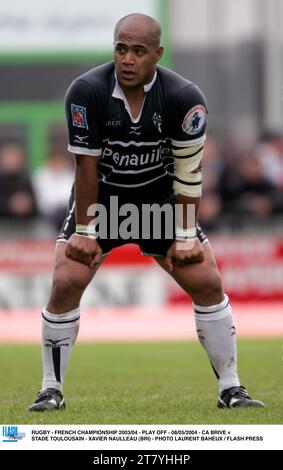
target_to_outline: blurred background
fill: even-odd
[[[283,3],[279,0],[132,0],[94,2],[90,0],[73,1],[51,0],[39,6],[36,0],[11,0],[0,5],[0,332],[0,340],[39,340],[39,313],[49,297],[55,240],[65,213],[73,177],[73,156],[68,154],[63,102],[66,90],[73,79],[93,67],[111,59],[114,25],[120,17],[132,12],[142,12],[155,17],[161,22],[165,52],[162,63],[200,86],[208,99],[209,121],[204,162],[204,194],[200,214],[200,221],[213,246],[227,292],[233,300],[242,335],[282,335],[283,277],[283,136],[282,132],[283,94]],[[171,279],[156,266],[153,260],[142,257],[135,245],[128,245],[111,253],[85,295],[82,304],[87,314],[80,339],[162,339],[194,337],[190,301]]]

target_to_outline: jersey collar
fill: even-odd
[[[115,84],[114,89],[112,95],[112,97],[124,100],[125,96],[118,82],[116,72],[114,72],[115,78]],[[144,92],[147,93],[150,91],[154,84],[156,80],[157,76],[157,72],[156,70],[153,78],[152,81],[144,85]]]
[[[120,99],[124,102],[125,107],[129,115],[132,122],[132,123],[136,124],[140,119],[142,112],[145,100],[145,97],[144,100],[143,105],[140,112],[139,117],[135,118],[132,116],[130,107],[127,99],[123,91],[118,82],[116,72],[114,72],[115,78],[115,84],[112,95],[113,98]],[[156,80],[157,76],[157,71],[155,71],[154,77],[150,83],[144,85],[144,92],[147,93],[150,91],[154,84]]]

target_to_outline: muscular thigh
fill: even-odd
[[[170,274],[181,287],[191,296],[195,303],[202,305],[210,305],[214,303],[217,304],[223,300],[223,294],[220,274],[209,242],[208,242],[203,245],[204,255],[204,260],[200,263],[194,263],[183,266],[174,265],[174,271]],[[155,258],[155,259],[162,268],[166,270],[165,265],[165,257]]]

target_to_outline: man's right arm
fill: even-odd
[[[76,214],[76,233],[71,236],[66,247],[66,256],[76,261],[86,264],[92,268],[100,262],[102,251],[94,236],[91,236],[87,229],[89,224],[94,216],[87,215],[89,206],[97,202],[99,187],[99,179],[97,170],[99,157],[87,155],[76,155],[75,178],[75,192]]]
[[[85,264],[93,268],[100,261],[101,255],[101,249],[92,233],[94,229],[90,230],[88,225],[93,217],[87,215],[89,206],[97,202],[99,186],[99,181],[97,169],[102,149],[102,144],[99,125],[101,113],[98,107],[99,100],[95,100],[95,93],[99,93],[99,87],[90,86],[88,82],[84,79],[79,78],[73,82],[66,93],[65,102],[66,119],[68,128],[69,140],[68,150],[76,156],[75,179],[76,228],[76,233],[71,236],[66,247],[66,256],[74,260]]]
[[[97,202],[99,189],[99,179],[97,169],[99,161],[99,157],[97,157],[86,155],[76,155],[75,178],[75,190],[76,212],[76,225],[88,225],[94,217],[87,214],[89,206]]]

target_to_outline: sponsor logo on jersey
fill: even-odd
[[[200,105],[196,105],[187,113],[183,121],[182,126],[182,130],[186,133],[190,135],[195,135],[199,133],[200,133],[204,126],[206,121],[206,110],[204,106]]]
[[[81,128],[85,128],[88,129],[86,114],[86,108],[82,106],[76,105],[72,103],[71,106],[72,120],[73,126]]]
[[[156,112],[155,112],[152,117],[152,120],[157,129],[160,133],[162,132],[161,127],[162,123],[162,119],[161,115]]]
[[[163,153],[163,148],[162,150],[160,146],[156,149],[151,149],[147,152],[122,154],[117,151],[113,151],[110,147],[105,147],[102,154],[101,159],[102,162],[108,161],[112,161],[116,167],[126,167],[131,166],[138,167],[147,166],[160,161],[162,157]]]

